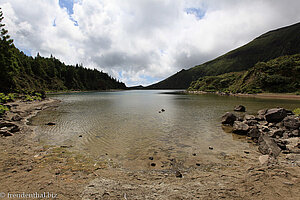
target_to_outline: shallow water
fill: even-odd
[[[300,102],[291,100],[275,100],[237,97],[219,96],[211,94],[201,95],[186,95],[161,93],[166,91],[141,91],[95,92],[78,93],[55,95],[50,97],[63,100],[58,108],[42,112],[32,119],[32,124],[36,126],[37,140],[53,145],[72,145],[73,149],[90,155],[97,159],[111,159],[120,166],[125,168],[142,169],[151,168],[150,162],[158,164],[153,168],[166,168],[169,160],[176,159],[181,162],[188,163],[191,158],[199,160],[218,160],[218,155],[235,153],[255,148],[243,138],[224,132],[221,125],[221,117],[225,112],[233,110],[234,106],[241,104],[247,107],[247,113],[255,113],[260,109],[280,106],[290,110],[300,106]],[[49,122],[56,122],[56,126],[45,126]],[[215,150],[210,150],[208,146],[212,146]],[[159,113],[162,108],[167,111]],[[192,153],[198,154],[193,158]],[[153,161],[148,158],[153,157]]]

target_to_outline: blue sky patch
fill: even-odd
[[[188,8],[184,10],[187,12],[185,13],[195,15],[197,19],[202,19],[205,15],[206,11],[199,8]]]
[[[61,8],[66,8],[69,15],[72,15],[74,13],[73,9],[74,1],[72,0],[59,0],[59,4]]]
[[[74,7],[74,0],[59,0],[59,6],[62,8],[66,8],[69,16],[69,19],[74,22],[74,26],[78,26],[78,22],[71,16],[74,14],[73,5]]]

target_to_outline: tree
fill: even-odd
[[[10,90],[11,90],[14,85],[14,82],[13,77],[16,73],[17,65],[16,57],[15,59],[13,51],[14,44],[13,46],[13,41],[8,34],[8,30],[7,30],[3,27],[6,25],[2,23],[3,19],[4,19],[2,10],[0,7],[0,26],[1,30],[0,35],[0,75],[1,78],[0,83],[0,90],[6,92]]]

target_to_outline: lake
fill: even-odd
[[[178,164],[188,168],[196,156],[198,160],[211,160],[219,163],[219,155],[223,155],[241,152],[257,148],[243,137],[227,133],[222,129],[221,118],[225,112],[232,111],[235,106],[241,104],[245,106],[248,114],[254,114],[260,109],[280,106],[292,110],[300,106],[300,102],[291,100],[279,100],[222,96],[212,94],[196,95],[166,94],[169,91],[149,90],[133,90],[131,91],[103,92],[88,92],[52,95],[51,98],[62,100],[58,108],[46,110],[40,113],[31,120],[32,124],[36,126],[36,140],[51,145],[72,145],[72,149],[79,152],[90,156],[96,160],[106,159],[112,162],[114,166],[129,169],[170,169],[169,161],[176,159]],[[55,122],[56,126],[46,126],[47,122]],[[166,112],[159,112],[162,108]],[[214,150],[209,149],[210,145]]]

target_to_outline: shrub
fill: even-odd
[[[293,113],[296,115],[300,116],[300,108],[297,108],[293,110]]]
[[[0,104],[0,116],[4,114],[5,112],[9,110],[10,109],[6,106]]]

